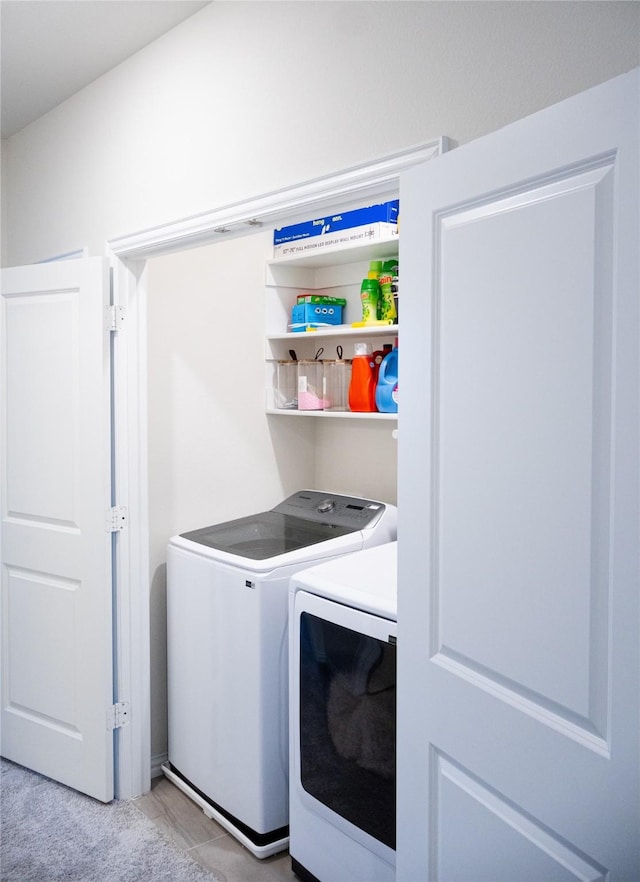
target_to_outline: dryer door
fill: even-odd
[[[294,599],[292,690],[293,737],[295,787],[305,806],[389,863],[394,864],[395,834],[395,807],[396,623],[299,590]]]

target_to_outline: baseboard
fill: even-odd
[[[163,775],[162,765],[168,762],[168,753],[151,756],[151,780],[158,777],[162,777]]]

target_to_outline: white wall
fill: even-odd
[[[461,144],[640,64],[640,4],[631,2],[229,2],[217,1],[3,144],[2,191],[3,208],[2,249],[4,265],[31,262],[87,246],[91,254],[104,253],[106,240],[207,211],[345,168],[444,135]],[[164,714],[163,547],[169,534],[267,506],[298,487],[310,469],[318,485],[335,481],[343,490],[375,495],[360,474],[355,425],[342,430],[346,453],[336,466],[336,426],[304,427],[301,420],[266,421],[254,376],[262,377],[262,314],[256,309],[255,290],[261,290],[265,237],[259,236],[149,263],[149,372],[150,506],[152,513],[152,643],[154,650],[152,755],[166,751],[166,722]],[[236,248],[257,250],[238,276]],[[296,467],[281,457],[293,442],[303,454]],[[240,377],[245,389],[241,403],[234,388],[215,378]],[[376,436],[386,462],[396,456],[391,441]],[[193,337],[193,322],[210,329],[210,337]],[[241,372],[227,367],[233,358],[243,360]],[[312,436],[318,447],[312,466],[309,450]],[[223,460],[208,453],[226,444]]]
[[[397,443],[391,435],[396,423],[369,424],[265,414],[265,262],[272,254],[272,231],[150,260],[147,264],[149,385],[149,506],[151,591],[152,751],[155,766],[167,749],[166,660],[166,544],[171,535],[273,507],[285,497],[302,488],[320,488],[397,503]]]
[[[166,664],[166,543],[172,535],[273,507],[287,495],[314,481],[313,428],[301,419],[268,421],[264,409],[264,260],[272,237],[264,233],[148,261],[149,455],[149,509],[151,590],[152,757],[162,757],[167,751]]]
[[[1,184],[9,215],[3,231],[5,263],[25,263],[88,246],[91,253],[103,253],[105,240],[208,210],[356,164],[444,134],[461,144],[637,65],[640,11],[636,2],[307,2],[215,2],[6,142],[8,165]]]

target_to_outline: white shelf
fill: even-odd
[[[308,254],[301,254],[282,257],[277,257],[267,261],[267,265],[273,267],[283,266],[296,267],[318,267],[351,263],[398,256],[399,237],[395,235],[390,238],[360,245],[352,245],[346,244],[336,248],[328,248],[324,251]]]
[[[301,291],[313,291],[346,298],[348,319],[361,315],[360,290],[361,281],[366,275],[370,260],[397,258],[399,247],[398,235],[386,239],[364,244],[351,245],[347,244],[318,253],[292,255],[268,260],[265,267],[266,301],[265,369],[266,411],[268,415],[291,417],[304,417],[391,422],[397,424],[399,414],[393,413],[280,409],[273,407],[274,402],[275,362],[287,358],[291,350],[296,350],[299,359],[310,358],[321,348],[330,349],[335,344],[349,345],[349,358],[354,343],[367,340],[391,343],[400,332],[397,324],[354,327],[350,324],[337,325],[311,331],[295,332],[287,330],[291,311],[297,293]]]
[[[268,334],[266,338],[269,341],[295,341],[312,340],[318,338],[344,337],[349,338],[398,336],[399,332],[399,325],[378,325],[366,327],[353,327],[349,325],[338,325],[328,328],[302,332],[287,332],[280,334]]]
[[[350,419],[362,419],[378,421],[398,421],[398,413],[390,413],[370,412],[364,413],[360,412],[342,411],[300,410],[267,408],[266,414],[294,417],[304,417]]]

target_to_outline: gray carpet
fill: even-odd
[[[3,882],[142,882],[216,882],[216,878],[168,841],[131,801],[115,802],[106,805],[3,759],[0,763],[0,877]]]

